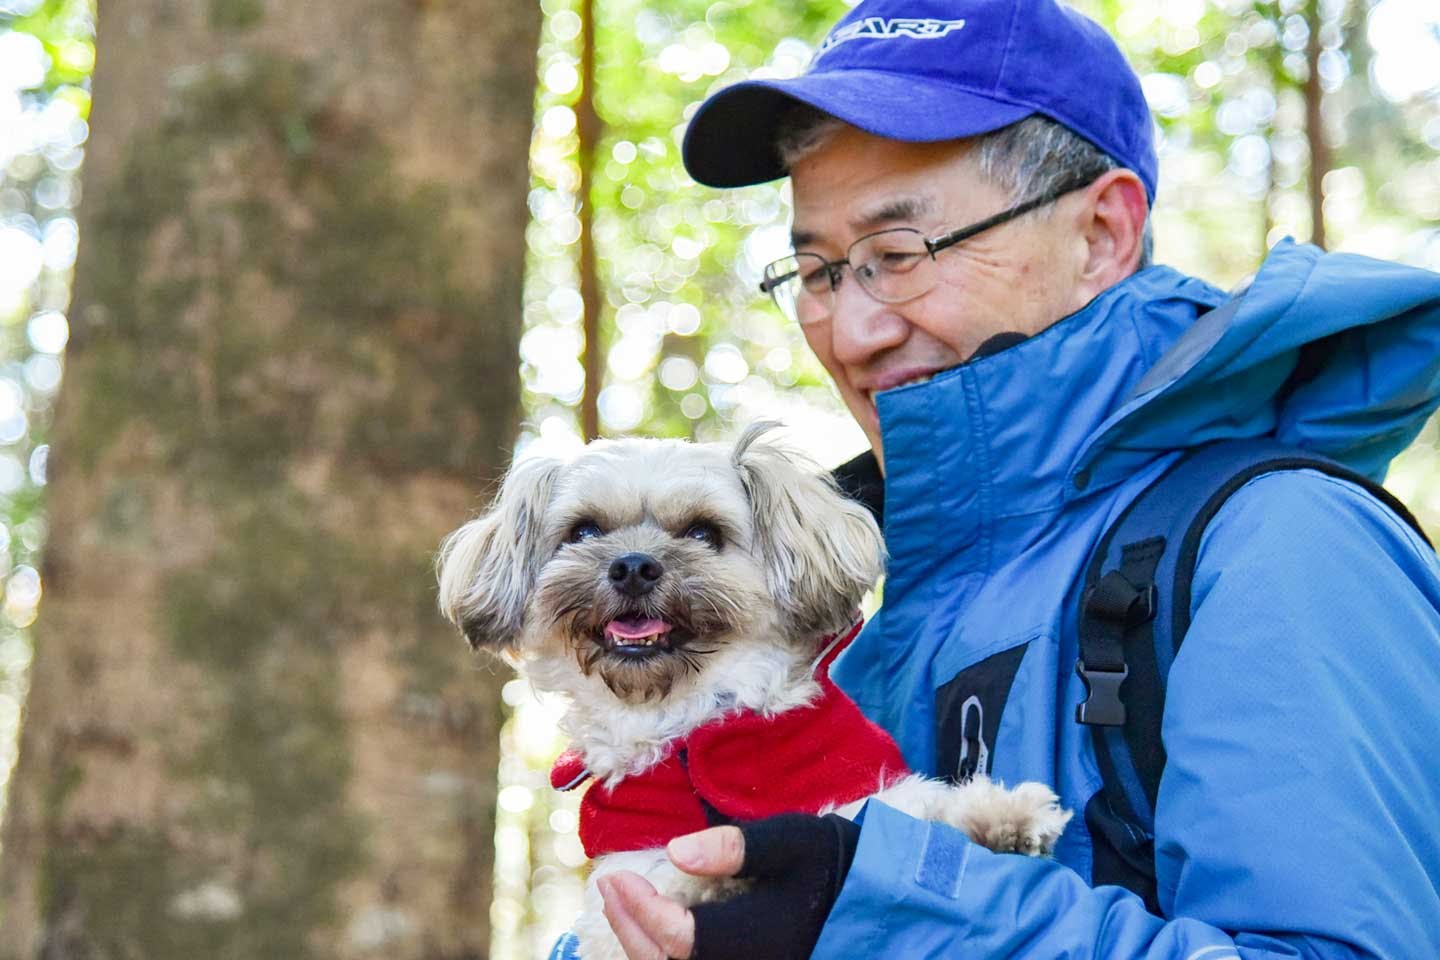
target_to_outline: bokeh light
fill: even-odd
[[[799,334],[756,293],[763,265],[789,251],[790,194],[786,182],[723,192],[697,186],[682,172],[677,152],[685,121],[708,92],[745,77],[790,77],[803,71],[824,28],[848,8],[846,3],[736,5],[685,0],[667,6],[610,0],[597,8],[597,111],[603,124],[591,187],[602,299],[600,426],[609,436],[630,432],[710,439],[731,436],[744,423],[760,417],[784,421],[788,440],[823,463],[835,464],[864,447],[863,437],[842,409]],[[1075,5],[1113,28],[1140,75],[1156,119],[1162,174],[1155,220],[1157,260],[1230,286],[1245,277],[1280,237],[1309,235],[1308,146],[1302,93],[1308,28],[1295,1],[1268,7],[1243,0],[1083,0]],[[1322,6],[1320,71],[1336,165],[1324,182],[1330,244],[1338,248],[1440,268],[1440,159],[1440,91],[1433,76],[1435,6],[1427,0],[1378,0],[1368,17],[1328,0]],[[532,226],[522,355],[528,423],[519,445],[526,453],[574,451],[579,445],[577,405],[583,387],[579,253],[577,105],[585,83],[579,73],[580,8],[569,0],[547,0],[532,158]],[[556,927],[551,894],[556,877],[524,859],[530,880],[509,879],[518,901],[501,910],[511,934],[496,933],[496,957],[530,956]],[[531,852],[554,830],[568,837],[565,798],[541,790],[525,814]],[[1424,489],[1433,464],[1421,442],[1395,469],[1400,482]],[[564,844],[557,841],[549,867],[565,868]]]
[[[71,334],[67,316],[70,278],[80,237],[71,211],[80,198],[78,173],[88,132],[89,75],[94,63],[93,12],[89,0],[52,0],[41,14],[41,0],[0,0],[0,587],[0,813],[15,757],[19,717],[26,689],[31,652],[27,629],[37,618],[44,591],[39,557],[46,531],[41,495],[47,480],[51,405],[63,375],[63,352]]]
[[[838,463],[864,445],[795,327],[784,322],[756,292],[762,266],[787,251],[790,196],[785,182],[721,192],[693,184],[678,163],[683,124],[707,93],[745,77],[791,77],[803,71],[824,28],[849,8],[843,0],[808,4],[606,0],[597,11],[599,76],[594,103],[603,125],[591,186],[601,297],[601,423],[605,432],[723,439],[754,418],[780,419],[790,442],[823,463]],[[48,471],[51,404],[61,384],[71,326],[67,287],[81,238],[72,211],[82,198],[78,174],[89,132],[89,75],[96,54],[90,0],[51,1],[42,24],[40,0],[0,0],[0,589],[0,789],[9,777],[31,649],[24,631],[40,614],[44,590],[38,553],[46,531],[41,499]],[[1112,28],[1139,71],[1156,116],[1162,175],[1155,220],[1158,260],[1229,285],[1245,277],[1278,238],[1310,234],[1307,182],[1310,158],[1303,95],[1309,30],[1297,1],[1257,5],[1246,0],[1081,0],[1075,4]],[[1327,96],[1323,123],[1336,160],[1323,182],[1330,246],[1440,269],[1440,8],[1431,0],[1381,0],[1355,5],[1326,0],[1321,6],[1319,77]],[[577,407],[585,387],[577,107],[585,92],[578,51],[583,27],[578,0],[543,0],[545,20],[538,61],[520,363],[526,424],[516,446],[521,455],[566,455],[580,446]],[[540,955],[578,910],[583,855],[575,832],[577,795],[551,792],[544,772],[563,743],[554,726],[559,708],[517,680],[507,684],[496,847],[495,958]],[[1434,426],[1395,466],[1389,483],[1425,517],[1440,516]]]

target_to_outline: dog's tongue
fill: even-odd
[[[667,622],[654,618],[620,618],[611,621],[606,627],[606,633],[624,639],[638,639],[668,632],[671,628]]]

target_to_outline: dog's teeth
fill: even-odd
[[[611,642],[617,645],[630,646],[651,646],[661,643],[665,636],[664,632],[638,637],[623,637],[612,634],[608,636]]]

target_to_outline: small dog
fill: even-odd
[[[686,905],[723,898],[744,887],[739,881],[690,877],[670,865],[663,848],[668,839],[715,823],[788,811],[854,815],[871,796],[912,816],[949,823],[991,849],[1047,856],[1070,817],[1047,786],[1031,782],[1008,791],[980,776],[957,786],[909,775],[893,742],[828,680],[828,663],[855,632],[858,603],[883,572],[884,544],[869,511],[840,493],[829,478],[762,439],[772,424],[757,424],[733,446],[646,439],[595,442],[573,460],[531,459],[514,465],[490,509],[446,538],[438,560],[440,606],[475,647],[499,654],[521,669],[537,689],[564,694],[570,703],[560,725],[573,742],[551,776],[562,790],[594,777],[581,808],[581,840],[595,861],[576,933],[585,960],[624,956],[602,914],[596,879],[606,872],[631,869]]]

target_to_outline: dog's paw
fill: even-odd
[[[1072,812],[1061,808],[1058,797],[1048,786],[1037,782],[1026,782],[1010,790],[981,776],[955,788],[956,795],[942,815],[942,819],[965,832],[972,840],[996,852],[1011,852],[1034,856],[1049,856],[1064,828],[1072,816]]]

